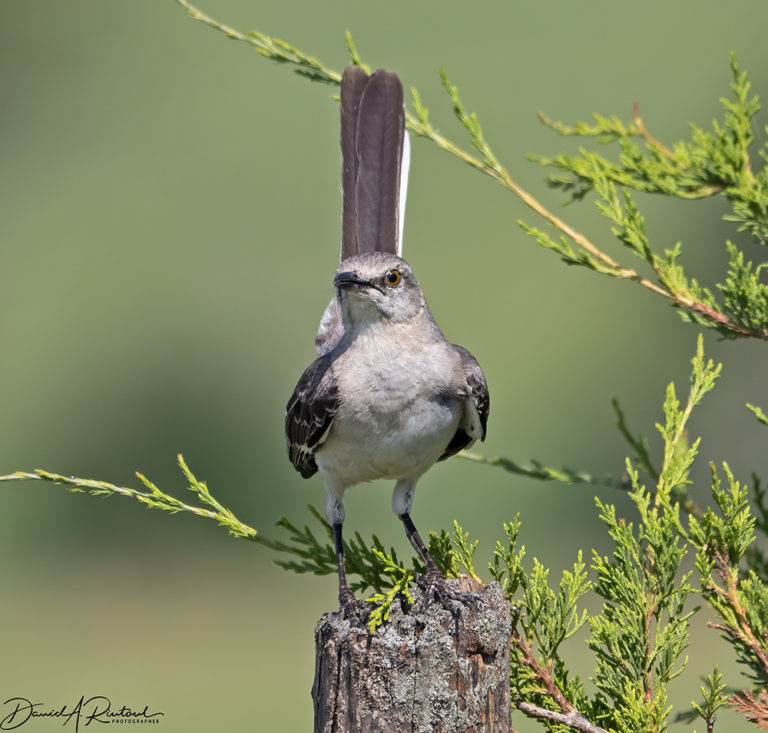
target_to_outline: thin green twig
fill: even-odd
[[[66,476],[39,469],[29,472],[18,471],[8,475],[0,476],[0,481],[27,480],[35,480],[44,481],[65,486],[69,491],[86,493],[97,496],[119,495],[136,499],[148,507],[174,513],[185,512],[212,519],[225,528],[233,536],[258,541],[256,530],[237,519],[233,513],[221,505],[210,493],[205,483],[197,480],[186,464],[182,456],[178,455],[178,464],[190,484],[186,487],[195,494],[203,506],[197,506],[185,503],[161,490],[141,473],[136,474],[148,491],[142,491],[128,487],[119,486],[103,481]]]
[[[508,472],[540,480],[551,480],[570,485],[577,484],[587,484],[625,490],[631,488],[627,478],[617,479],[609,476],[600,478],[584,471],[578,471],[567,468],[552,468],[534,460],[527,465],[521,464],[505,457],[487,457],[472,451],[462,451],[456,455],[461,458],[485,465],[499,467]]]

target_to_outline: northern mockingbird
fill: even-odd
[[[431,588],[444,580],[409,516],[417,481],[432,465],[485,438],[489,399],[485,377],[477,361],[466,349],[448,342],[435,322],[410,266],[400,256],[408,157],[408,138],[405,133],[402,85],[394,73],[379,70],[370,76],[359,67],[346,68],[341,81],[341,128],[343,208],[342,258],[333,281],[337,293],[323,316],[316,340],[317,359],[304,371],[288,403],[285,421],[289,459],[305,479],[319,471],[326,488],[326,516],[332,527],[338,563],[340,605],[346,616],[354,615],[354,597],[346,581],[343,550],[344,492],[351,486],[376,479],[396,480],[391,506],[404,525],[409,540],[425,563]]]

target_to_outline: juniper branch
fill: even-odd
[[[693,367],[690,379],[690,389],[685,406],[681,411],[673,383],[668,386],[664,404],[665,424],[656,426],[664,440],[664,455],[656,489],[656,502],[668,503],[670,499],[679,502],[688,513],[699,517],[703,514],[688,496],[687,489],[690,469],[697,454],[700,440],[696,439],[689,445],[687,434],[687,426],[693,410],[713,388],[722,370],[722,364],[715,365],[711,359],[704,362],[703,337],[699,334],[696,354],[691,362]]]
[[[577,484],[585,484],[620,489],[625,489],[629,488],[626,478],[602,477],[597,477],[586,471],[574,470],[566,467],[558,468],[547,466],[533,459],[528,465],[518,463],[512,459],[501,457],[487,457],[472,451],[463,451],[456,455],[461,458],[480,464],[497,467],[514,474],[545,481],[551,480],[570,485]]]
[[[566,713],[554,711],[541,707],[526,701],[516,701],[515,704],[518,709],[529,717],[549,721],[567,726],[568,728],[586,733],[607,733],[609,732],[584,718],[578,711],[574,709],[570,712]]]
[[[699,718],[705,721],[707,733],[713,733],[718,710],[729,703],[729,697],[723,694],[727,686],[722,680],[722,675],[719,671],[716,664],[713,673],[703,678],[703,684],[699,689],[702,700],[701,704],[691,700],[691,709],[676,715],[676,722],[685,722],[689,723]]]
[[[761,667],[763,679],[768,680],[768,646],[764,634],[762,640],[758,639],[753,628],[749,614],[743,603],[739,587],[739,577],[738,570],[730,564],[726,556],[720,551],[714,551],[713,555],[715,560],[715,572],[722,582],[722,586],[711,582],[707,589],[723,599],[732,612],[735,623],[731,624],[710,621],[706,624],[711,628],[719,631],[750,651]]]
[[[296,72],[314,81],[318,81],[335,85],[339,85],[341,80],[341,74],[331,69],[315,58],[304,53],[295,47],[281,40],[255,30],[244,33],[233,28],[211,17],[198,8],[192,5],[186,0],[176,0],[177,3],[186,9],[190,17],[203,23],[225,34],[228,38],[246,43],[256,48],[259,53],[265,57],[280,63],[287,63],[293,65]],[[349,50],[354,56],[355,50],[350,38]]]
[[[716,468],[712,465],[712,491],[718,512],[709,509],[701,520],[689,518],[689,534],[691,543],[698,549],[696,566],[701,578],[701,593],[719,617],[719,621],[707,623],[709,627],[718,631],[732,645],[738,661],[746,666],[749,676],[763,686],[768,682],[768,587],[752,568],[743,573],[738,566],[755,539],[756,519],[749,504],[747,487],[736,481],[727,464],[723,464],[728,486],[723,487]],[[733,698],[728,702],[737,705]]]
[[[530,717],[542,719],[563,724],[583,733],[609,733],[602,728],[589,721],[577,710],[565,696],[553,679],[551,667],[543,667],[536,658],[530,645],[522,639],[517,632],[513,631],[512,638],[513,642],[520,652],[520,661],[531,670],[544,689],[545,694],[558,706],[560,712],[550,710],[525,700],[519,700],[513,701],[516,707]]]
[[[761,407],[757,406],[747,403],[746,406],[755,415],[759,422],[763,424],[768,425],[768,417],[764,412]]]
[[[768,692],[765,690],[759,690],[756,694],[750,691],[743,691],[734,695],[729,698],[729,703],[739,712],[745,715],[749,721],[755,723],[758,728],[764,729],[768,728]]]
[[[231,535],[255,541],[260,541],[257,531],[237,519],[233,513],[221,505],[210,493],[205,483],[198,481],[179,454],[176,459],[189,484],[187,488],[196,495],[201,504],[210,507],[209,509],[185,503],[161,490],[140,472],[136,475],[148,491],[142,491],[128,487],[123,487],[103,481],[66,476],[39,469],[32,472],[20,471],[0,477],[0,481],[27,480],[36,480],[45,481],[65,486],[69,491],[86,493],[96,496],[109,496],[116,495],[134,498],[149,508],[157,509],[175,513],[187,512],[216,521],[220,525],[226,528]]]

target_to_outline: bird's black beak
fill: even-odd
[[[335,277],[333,282],[335,287],[340,289],[357,287],[366,288],[372,288],[380,290],[375,284],[369,281],[359,278],[356,272],[350,271],[345,271],[337,274]]]

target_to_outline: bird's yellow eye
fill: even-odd
[[[386,278],[386,282],[389,287],[396,287],[400,283],[401,279],[401,273],[396,269],[392,269],[387,273]]]

